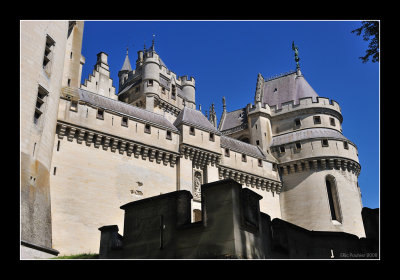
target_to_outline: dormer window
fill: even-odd
[[[210,133],[210,135],[209,140],[213,142],[215,141],[215,137],[214,133]]]
[[[191,125],[189,132],[190,135],[195,135],[195,128],[192,126]]]

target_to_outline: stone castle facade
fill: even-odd
[[[123,231],[124,213],[120,206],[133,201],[181,190],[189,191],[192,195],[191,206],[192,222],[201,219],[201,185],[224,179],[232,179],[260,195],[260,211],[309,230],[343,232],[365,237],[361,213],[362,205],[358,177],[361,169],[356,145],[343,135],[341,126],[343,117],[338,103],[325,97],[319,97],[306,80],[300,69],[268,79],[259,74],[257,78],[254,103],[233,111],[228,110],[224,98],[222,115],[218,124],[214,104],[206,117],[198,107],[195,97],[196,87],[194,77],[179,76],[167,67],[159,56],[154,45],[138,51],[135,65],[128,51],[119,73],[118,91],[110,77],[107,53],[100,52],[91,75],[80,85],[81,75],[85,59],[81,54],[84,23],[79,21],[29,21],[21,23],[21,254],[23,258],[93,252],[99,252],[100,233],[97,228],[114,223]]]

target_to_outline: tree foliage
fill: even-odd
[[[361,27],[351,31],[352,33],[356,33],[357,36],[360,36],[362,32],[363,34],[362,36],[364,41],[368,41],[371,40],[369,43],[368,48],[366,51],[366,55],[362,57],[358,57],[363,61],[361,62],[365,63],[370,60],[369,59],[371,55],[372,57],[372,62],[379,62],[379,22],[377,21],[362,21],[362,23]]]

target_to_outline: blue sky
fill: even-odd
[[[364,55],[369,43],[350,32],[361,25],[361,21],[85,21],[82,53],[86,59],[82,74],[82,83],[93,70],[97,53],[103,51],[107,53],[113,83],[118,92],[118,72],[122,67],[126,52],[126,47],[129,46],[129,59],[134,69],[138,49],[143,49],[144,43],[149,47],[155,33],[155,48],[167,67],[179,76],[193,76],[196,80],[196,103],[202,105],[202,111],[209,110],[211,103],[215,104],[218,120],[222,112],[222,97],[226,96],[227,111],[239,109],[253,102],[258,72],[265,78],[295,69],[294,54],[291,47],[294,40],[299,49],[300,65],[303,75],[319,96],[331,98],[340,104],[344,120],[342,126],[344,135],[358,146],[361,169],[359,179],[362,195],[363,206],[371,208],[379,208],[379,64],[370,62],[363,64],[359,58]]]

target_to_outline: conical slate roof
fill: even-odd
[[[128,55],[128,51],[127,51],[125,59],[122,67],[120,71],[125,71],[123,70],[132,71],[131,65],[129,59]]]
[[[308,83],[302,75],[297,75],[296,71],[291,73],[274,79],[267,80],[264,82],[263,93],[261,102],[264,104],[266,103],[270,106],[275,106],[280,107],[282,103],[288,102],[293,100],[297,104],[299,99],[307,97],[311,97],[315,102],[318,95],[314,90]]]

